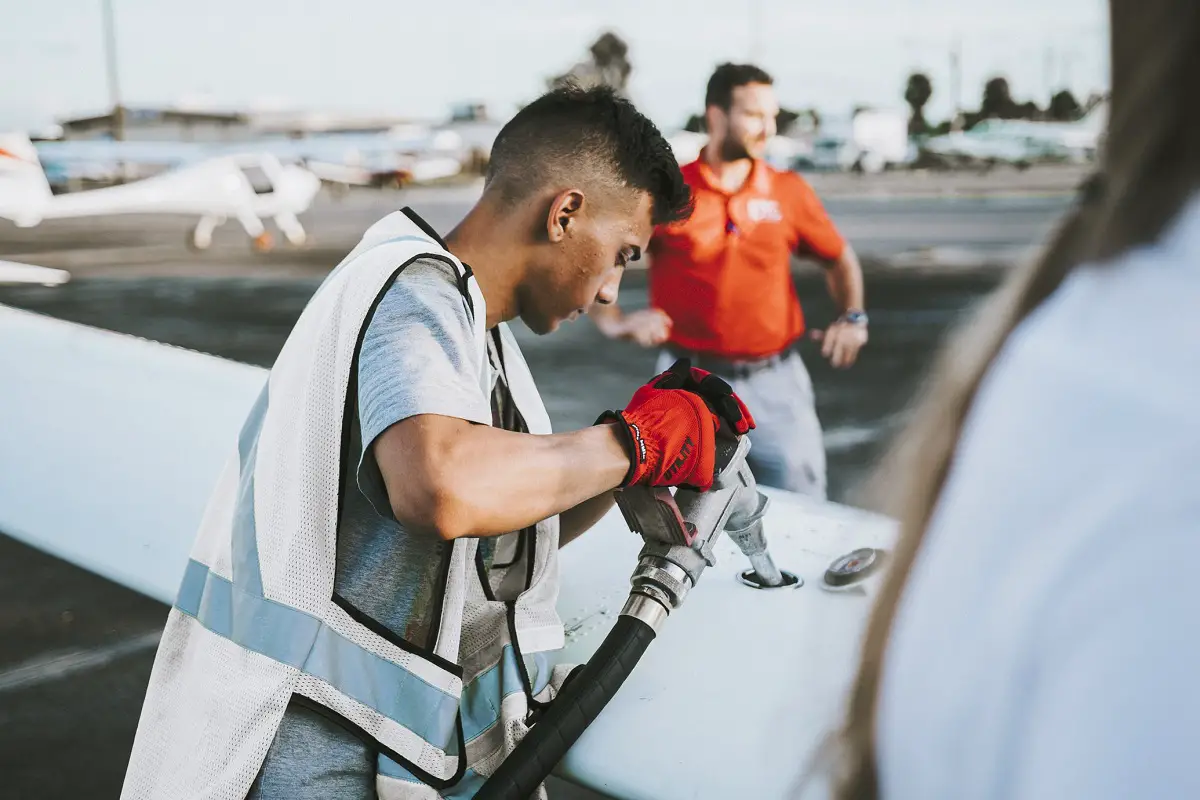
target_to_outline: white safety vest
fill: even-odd
[[[420,257],[434,256],[454,265],[473,326],[481,367],[480,392],[488,399],[494,378],[488,365],[484,300],[471,274],[415,216],[395,212],[376,224],[315,293],[287,340],[211,497],[158,649],[122,793],[125,800],[207,798],[242,800],[255,779],[292,697],[335,717],[378,749],[378,795],[402,800],[471,796],[526,733],[530,714],[553,699],[568,670],[548,670],[544,653],[563,647],[563,628],[555,608],[558,590],[558,518],[498,539],[493,570],[486,574],[476,538],[454,540],[444,566],[436,642],[432,651],[413,645],[356,610],[333,591],[343,465],[352,428],[356,355],[371,312],[405,265]],[[499,326],[509,394],[530,433],[550,434],[550,422],[519,348],[507,326]]]

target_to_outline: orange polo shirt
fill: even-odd
[[[808,253],[825,260],[838,259],[846,245],[811,187],[796,173],[779,171],[756,159],[746,183],[734,193],[723,190],[702,158],[681,168],[695,199],[694,213],[687,221],[657,228],[650,244],[649,288],[651,305],[664,311],[674,320],[670,341],[680,348],[729,359],[761,357],[781,352],[802,335],[805,329],[801,307],[791,279],[790,258],[793,253]]]

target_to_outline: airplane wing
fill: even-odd
[[[68,271],[8,261],[0,260],[0,284],[37,284],[45,286],[51,286],[60,285],[70,280],[70,275]]]
[[[5,390],[0,395],[0,531],[54,555],[166,603],[172,604],[209,491],[232,448],[242,420],[265,379],[264,370],[121,334],[111,333],[0,306],[0,374],[5,375]]]
[[[773,500],[764,524],[778,565],[803,577],[802,587],[763,591],[744,586],[735,577],[748,564],[728,540],[716,547],[717,562],[673,615],[623,689],[557,768],[561,779],[606,795],[631,800],[786,796],[814,749],[835,725],[876,580],[836,592],[822,582],[830,561],[861,546],[889,546],[895,532],[891,521],[846,507],[810,501],[784,491],[766,490]],[[226,459],[235,451],[239,427],[267,377],[265,369],[0,306],[0,373],[5,379],[0,411],[0,531],[163,602],[172,604],[207,498]],[[563,549],[559,610],[566,628],[567,646],[554,657],[565,664],[586,661],[607,634],[626,596],[640,545],[615,508],[592,532]]]

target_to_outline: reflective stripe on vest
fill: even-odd
[[[267,598],[264,593],[254,514],[256,456],[259,436],[269,403],[269,381],[250,411],[238,438],[239,482],[231,536],[232,581],[210,571],[208,566],[192,558],[187,565],[175,606],[214,633],[241,646],[324,681],[339,692],[400,725],[436,749],[459,758],[462,773],[464,756],[459,750],[459,698],[453,689],[461,685],[462,669],[424,652],[413,652],[414,661],[409,669],[356,644],[310,613]],[[401,236],[380,244],[407,241],[438,245],[420,236]],[[389,642],[411,652],[415,649],[397,637]],[[465,291],[465,280],[456,282]],[[387,291],[390,280],[378,297]],[[428,776],[436,784],[438,776]],[[370,321],[363,319],[363,330]]]

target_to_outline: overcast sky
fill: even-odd
[[[927,70],[935,84],[929,119],[941,119],[950,107],[950,49],[956,40],[962,43],[962,102],[977,107],[983,81],[996,73],[1008,76],[1015,97],[1045,103],[1047,88],[1068,85],[1080,98],[1107,87],[1107,3],[1102,0],[604,0],[590,3],[556,0],[188,0],[114,0],[120,82],[127,105],[170,104],[191,98],[229,109],[257,106],[387,113],[441,119],[454,101],[483,100],[502,118],[544,89],[544,79],[582,59],[590,42],[610,28],[630,44],[632,98],[663,127],[677,127],[701,105],[704,84],[713,66],[723,60],[755,59],[775,75],[783,105],[846,114],[854,104],[901,105],[905,76],[914,69]],[[42,125],[64,116],[101,110],[108,102],[100,0],[0,0],[0,127]]]

